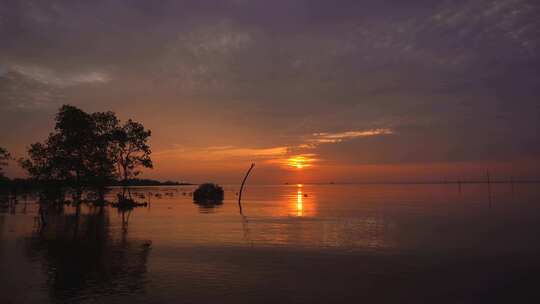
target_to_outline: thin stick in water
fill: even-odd
[[[241,202],[242,194],[244,186],[245,183],[250,173],[256,164],[252,163],[250,168],[248,170],[242,182],[241,187],[239,193],[238,203],[240,211],[241,214],[242,212],[242,207]]]

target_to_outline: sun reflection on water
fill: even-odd
[[[301,185],[298,185],[297,196],[297,201],[296,206],[297,216],[303,216],[303,194],[301,189]]]

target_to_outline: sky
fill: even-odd
[[[192,181],[239,182],[252,161],[257,164],[252,177],[255,183],[414,181],[482,178],[488,168],[496,178],[540,179],[540,3],[536,0],[478,0],[474,1],[390,0],[284,0],[102,1],[58,1],[0,0],[0,143],[16,157],[22,157],[30,143],[41,141],[52,131],[54,114],[62,104],[71,104],[90,112],[113,110],[122,120],[133,118],[152,130],[151,143],[155,168],[144,173],[143,177]],[[6,170],[10,176],[24,176],[14,162]]]

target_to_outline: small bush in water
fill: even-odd
[[[195,202],[200,203],[209,203],[218,204],[222,202],[224,198],[224,193],[223,188],[216,184],[210,183],[206,183],[200,185],[195,191],[193,195]]]

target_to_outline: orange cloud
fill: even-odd
[[[165,150],[154,153],[154,155],[161,157],[171,157],[180,159],[206,161],[217,161],[231,159],[271,159],[285,156],[288,152],[288,147],[256,148],[245,148],[229,146],[214,146],[216,147],[198,148],[183,148],[181,147],[173,149]]]
[[[315,162],[321,161],[317,157],[317,153],[302,153],[302,150],[309,150],[316,149],[318,145],[336,143],[355,138],[384,135],[395,134],[391,129],[379,129],[359,130],[334,133],[316,133],[301,139],[301,142],[295,145],[270,147],[256,148],[250,148],[231,146],[215,146],[200,148],[190,148],[179,146],[175,148],[154,153],[157,158],[172,158],[176,160],[181,160],[203,162],[227,161],[231,162],[238,161],[262,161],[267,164],[277,165],[283,168],[306,168],[313,167]]]
[[[389,135],[394,134],[393,130],[386,128],[381,128],[377,129],[362,130],[354,131],[350,131],[335,133],[313,133],[314,138],[310,139],[311,142],[320,143],[337,143],[349,139],[364,137],[376,136],[383,135]]]

